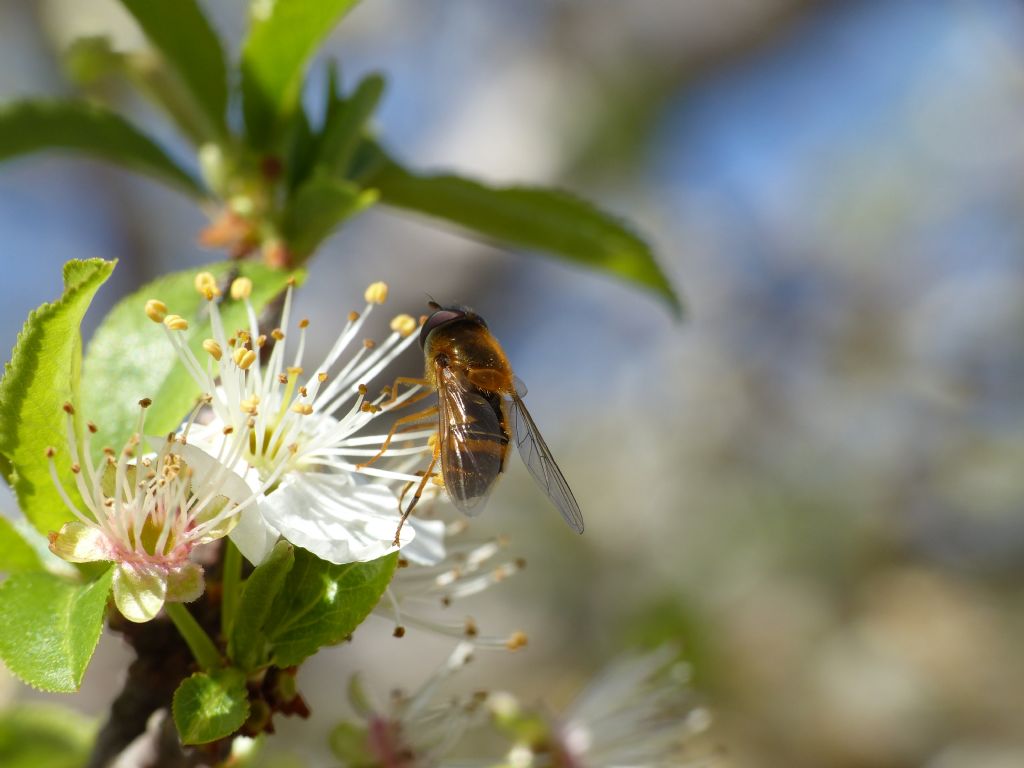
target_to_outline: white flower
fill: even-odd
[[[166,601],[189,602],[202,594],[204,588],[203,567],[189,559],[193,547],[225,536],[237,524],[255,497],[244,480],[224,465],[200,450],[174,438],[154,439],[144,437],[144,413],[150,402],[144,399],[137,430],[117,455],[109,448],[98,465],[92,461],[89,436],[97,430],[91,423],[80,446],[75,435],[72,405],[65,405],[71,466],[85,509],[80,511],[58,480],[55,463],[56,449],[47,450],[52,477],[68,508],[77,519],[50,534],[50,550],[68,562],[110,561],[114,563],[113,593],[118,610],[129,620],[143,623],[155,617]],[[156,451],[148,451],[150,443],[157,445]]]
[[[362,468],[357,465],[375,455],[386,435],[362,433],[378,414],[404,404],[418,392],[414,386],[392,398],[389,392],[370,398],[367,387],[414,340],[418,322],[406,314],[391,321],[392,334],[380,345],[366,340],[342,363],[341,358],[354,343],[371,309],[386,299],[387,287],[381,282],[367,288],[364,313],[350,312],[345,328],[325,358],[312,368],[303,367],[307,320],[299,322],[295,341],[280,328],[261,335],[250,297],[252,282],[238,277],[231,285],[231,298],[245,302],[249,327],[227,335],[217,305],[219,290],[211,273],[200,273],[195,287],[208,301],[213,337],[203,343],[208,359],[200,363],[177,331],[187,329],[187,322],[157,301],[147,303],[147,315],[164,326],[184,366],[210,399],[212,421],[192,428],[188,441],[236,465],[252,487],[265,491],[258,504],[263,523],[236,529],[231,538],[250,561],[258,563],[267,555],[278,534],[330,562],[370,561],[391,552],[399,519],[398,499],[391,485],[418,482],[418,476],[387,467],[389,460],[430,451],[426,441],[432,428],[402,435],[402,446],[390,447],[384,461]],[[293,288],[287,287],[280,326],[287,329],[292,311]],[[400,546],[411,543],[418,526],[405,526]]]
[[[710,725],[710,716],[706,709],[696,706],[689,684],[690,668],[678,659],[678,651],[669,645],[651,652],[622,658],[610,665],[581,693],[562,715],[542,728],[543,736],[539,738],[537,716],[521,711],[515,698],[507,694],[491,694],[488,704],[499,723],[522,739],[508,754],[508,765],[518,768],[580,768],[677,768],[710,765],[711,761],[705,756],[688,754],[693,738]]]
[[[467,728],[484,717],[486,712],[482,705],[486,696],[481,694],[445,699],[440,697],[445,681],[472,659],[473,644],[464,642],[458,644],[448,659],[411,695],[395,692],[385,707],[375,702],[363,689],[357,677],[352,678],[349,688],[350,701],[364,722],[344,722],[338,725],[331,735],[332,750],[345,764],[362,768],[428,768],[441,764],[442,759],[458,741]]]
[[[449,610],[456,600],[481,592],[513,575],[526,566],[522,558],[494,562],[507,546],[507,541],[503,538],[474,541],[463,538],[470,525],[462,519],[447,524],[439,520],[414,519],[410,522],[418,527],[418,541],[430,541],[435,548],[427,562],[413,560],[411,551],[405,551],[385,596],[375,609],[376,614],[393,618],[397,637],[404,636],[407,625],[452,637],[470,639],[477,647],[516,650],[527,644],[526,634],[521,631],[514,631],[506,635],[483,635],[473,617],[454,620],[436,615]]]

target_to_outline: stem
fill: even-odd
[[[239,550],[230,539],[225,539],[226,544],[224,554],[222,577],[221,627],[224,638],[230,638],[237,610],[241,588],[242,559]]]
[[[209,636],[183,604],[170,602],[165,604],[164,609],[189,647],[196,661],[203,671],[209,671],[221,666],[221,656],[215,645]]]

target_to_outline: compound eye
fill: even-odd
[[[431,314],[423,325],[420,332],[419,342],[421,349],[425,347],[425,343],[427,338],[432,331],[440,326],[455,320],[465,317],[465,312],[459,310],[445,309],[441,309]]]

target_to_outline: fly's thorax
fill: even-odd
[[[504,352],[496,338],[484,326],[467,319],[446,324],[433,330],[427,338],[424,346],[427,378],[435,385],[434,377],[437,363],[441,363],[442,367],[452,367],[466,377],[473,386],[491,392],[508,393],[513,391],[513,373]]]

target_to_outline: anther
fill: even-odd
[[[244,347],[238,347],[233,354],[233,360],[240,369],[245,370],[251,367],[256,360],[256,354],[255,352]]]
[[[284,339],[285,335],[281,329],[277,328],[271,331],[271,335],[276,341],[280,341]]]
[[[521,631],[515,631],[506,642],[506,649],[514,651],[526,646],[528,641],[527,635]]]
[[[52,446],[48,446],[45,451],[46,458],[52,459],[56,454],[56,449]]]
[[[261,348],[265,346],[267,340],[267,336],[265,334],[261,334],[257,339],[257,345]]]
[[[359,319],[359,313],[355,311],[350,311],[348,315],[348,322],[353,323]]]
[[[95,434],[98,432],[98,426],[93,422],[89,421],[86,426],[90,433]]]
[[[152,400],[149,398],[143,398],[138,401],[139,406],[144,409],[149,408],[152,404]]]
[[[291,375],[297,376],[302,374],[304,369],[301,367],[289,367],[285,369],[289,376],[293,376]]]
[[[468,637],[472,638],[477,636],[479,632],[478,628],[475,622],[472,618],[467,618],[465,624],[464,630],[464,634]]]
[[[238,300],[248,299],[251,295],[253,287],[252,279],[243,276],[235,279],[232,283],[230,289],[231,299]]]
[[[147,317],[154,322],[158,323],[162,323],[168,312],[167,307],[164,302],[155,299],[151,299],[146,302],[144,311]]]
[[[253,415],[257,413],[257,410],[260,399],[258,395],[252,395],[252,396],[241,401],[240,406],[241,411]]]
[[[303,318],[299,323],[299,327],[300,329],[304,329],[308,327],[310,323],[310,322],[308,318]]]
[[[69,415],[74,415],[75,411],[74,406],[69,402],[65,402],[62,407],[65,413]]]
[[[364,293],[364,298],[368,304],[382,304],[386,301],[388,294],[388,287],[386,283],[382,282],[376,282],[369,285]]]
[[[362,342],[365,349],[370,350],[374,349],[376,345],[375,341],[371,339],[366,339]]]
[[[70,468],[73,474],[78,474],[81,472],[81,468],[79,464],[77,462],[73,463],[72,463]]]
[[[164,325],[170,330],[177,331],[182,331],[187,330],[189,326],[188,321],[179,315],[173,314],[166,316],[163,321]]]
[[[208,300],[211,300],[221,293],[214,276],[209,272],[199,272],[194,279],[194,286],[197,291]]]
[[[329,376],[326,372],[321,372],[317,374],[317,378],[320,383],[324,383],[328,380]]]
[[[413,333],[417,328],[416,320],[407,314],[400,314],[392,320],[390,326],[392,331],[399,333],[402,337],[407,337]]]
[[[365,384],[358,384],[358,390],[359,394],[364,397],[367,395],[368,389]]]
[[[202,344],[203,349],[212,357],[217,361],[221,360],[223,352],[221,345],[215,339],[205,339]]]
[[[280,375],[279,373],[277,379],[280,384],[287,384],[288,378],[285,374],[281,373]]]
[[[310,404],[306,403],[295,403],[290,410],[301,415],[309,415],[313,413],[313,408]]]
[[[406,628],[400,625],[395,627],[393,631],[393,637],[398,638],[403,638],[406,632]]]

